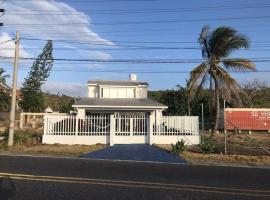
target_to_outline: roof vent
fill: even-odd
[[[129,76],[129,80],[132,81],[137,81],[137,75],[135,74],[130,74]]]

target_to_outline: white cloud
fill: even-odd
[[[79,96],[83,97],[87,96],[87,88],[85,84],[75,83],[56,82],[46,82],[42,89],[45,92],[49,92],[55,94],[59,93],[71,96]]]
[[[0,43],[4,43],[0,45],[2,46],[1,47],[0,56],[5,57],[14,57],[15,49],[15,41],[9,41],[13,39],[12,38],[9,34],[4,32],[5,33],[1,33],[0,38]],[[31,55],[26,51],[24,49],[22,45],[20,45],[20,57],[30,57]],[[5,42],[8,41],[10,42]]]
[[[75,9],[67,4],[66,3],[52,0],[48,1],[39,1],[31,0],[26,2],[22,1],[5,1],[4,6],[7,14],[0,18],[6,25],[6,28],[11,31],[20,30],[24,36],[26,34],[31,38],[39,38],[57,40],[65,40],[80,41],[84,40],[91,41],[99,41],[99,44],[106,44],[113,45],[113,43],[101,37],[91,29],[91,18],[87,15],[82,12],[80,12]],[[99,53],[89,51],[88,58],[100,58],[105,59],[112,58],[109,54],[104,52],[100,49]],[[66,26],[62,24],[84,24],[79,26]],[[79,49],[80,45],[71,44],[75,49]],[[44,24],[61,24],[58,26],[47,26]],[[24,24],[37,24],[40,26],[27,26]],[[23,24],[26,26],[14,26],[11,24]],[[25,14],[33,14],[38,13],[43,15],[22,15]],[[64,15],[52,15],[53,13],[62,14]],[[93,47],[93,45],[89,44],[84,46],[88,46]],[[9,14],[17,14],[15,15],[8,15]]]

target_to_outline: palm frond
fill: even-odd
[[[234,71],[240,72],[249,71],[256,71],[256,67],[254,63],[247,59],[237,58],[235,59],[223,59],[222,62],[224,67],[229,70]]]
[[[187,83],[188,88],[189,89],[187,90],[192,89],[196,82],[200,81],[199,80],[204,74],[207,70],[208,67],[206,62],[203,62],[190,72],[190,77]]]
[[[223,96],[227,96],[227,98],[230,98],[232,95],[233,94],[235,98],[240,102],[238,103],[242,103],[241,101],[240,94],[244,92],[241,87],[231,75],[221,67],[217,67],[216,75],[217,75],[219,82],[220,86],[221,86],[220,88],[223,92]]]
[[[210,31],[210,27],[208,26],[204,26],[202,29],[202,30],[199,36],[198,41],[201,47],[202,52],[202,56],[205,58],[209,58],[211,57],[209,48],[208,43],[208,39],[210,34],[209,29]]]
[[[236,30],[230,27],[219,27],[213,31],[209,37],[209,41],[208,45],[212,55],[217,59],[220,58],[228,56],[231,52],[232,51],[241,48],[248,48],[249,46],[249,42],[248,38],[244,35],[240,34],[238,34]]]

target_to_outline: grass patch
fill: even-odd
[[[4,148],[0,149],[0,153],[4,153],[23,154],[40,155],[61,156],[68,156],[75,157],[80,155],[84,153],[95,151],[104,148],[106,145],[99,144],[95,145],[68,145],[54,144],[50,145],[44,144],[37,144],[39,145],[28,146],[22,145],[18,145],[11,148]]]
[[[5,154],[5,153],[20,154],[40,155],[61,156],[70,156],[75,157],[87,152],[90,152],[98,150],[103,148],[107,145],[98,144],[94,145],[71,145],[51,144],[53,145],[42,144],[42,132],[32,129],[27,129],[23,130],[17,130],[15,131],[14,140],[14,146],[10,147],[7,146],[8,135],[8,131],[6,129],[1,135],[0,133],[0,137],[4,137],[5,139],[1,141],[0,142],[0,153]]]

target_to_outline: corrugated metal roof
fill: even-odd
[[[141,99],[123,98],[79,98],[81,99],[77,99],[75,104],[72,106],[90,106],[88,107],[95,106],[113,106],[111,107],[120,106],[124,106],[129,107],[127,106],[136,107],[145,107],[143,106],[150,107],[161,107],[166,108],[167,106],[156,101],[151,99],[145,98],[146,99]]]
[[[124,86],[134,86],[143,85],[148,86],[148,83],[147,82],[137,81],[116,81],[100,80],[92,80],[87,82],[89,83],[87,84],[92,84],[105,85],[109,85]]]

